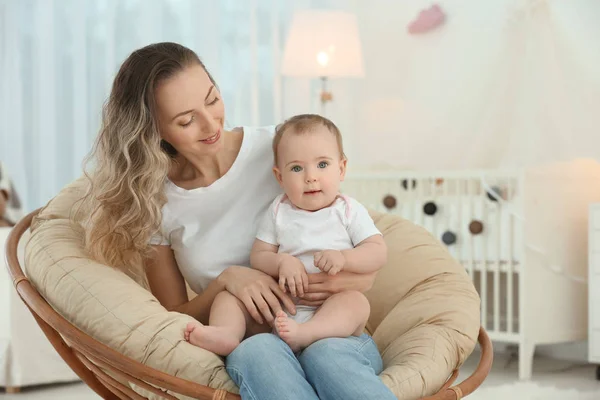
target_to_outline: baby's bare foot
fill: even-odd
[[[193,321],[188,323],[185,330],[184,335],[185,340],[196,346],[197,346],[222,356],[227,356],[238,346],[240,342],[236,336],[228,329],[223,327],[206,326],[197,321]]]
[[[303,349],[312,343],[311,335],[303,324],[299,324],[295,321],[287,316],[284,311],[280,311],[276,314],[275,327],[278,334],[290,347],[294,353],[295,353]]]

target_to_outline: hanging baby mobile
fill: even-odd
[[[485,190],[485,196],[490,204],[494,204],[500,206],[500,200],[503,200],[505,195],[503,188],[499,186],[491,186]],[[435,201],[431,200],[425,202],[422,207],[423,214],[431,218],[435,218],[440,212],[441,207]],[[474,236],[481,235],[484,231],[484,222],[478,219],[474,219],[469,222],[467,227],[470,234]],[[455,244],[458,240],[458,233],[450,229],[445,229],[440,238],[442,242],[448,246]],[[399,206],[398,201],[394,195],[388,194],[382,200],[383,204],[387,210],[391,211]],[[413,179],[402,179],[400,182],[401,187],[406,191],[411,191],[417,187],[417,180]],[[435,186],[440,186],[444,184],[444,180],[440,178],[435,179]]]

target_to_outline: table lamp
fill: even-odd
[[[302,10],[294,13],[288,38],[285,45],[281,71],[283,76],[298,77],[317,77],[321,79],[322,88],[320,96],[321,114],[325,114],[325,104],[333,99],[332,93],[327,90],[327,82],[329,78],[350,77],[363,77],[364,73],[361,50],[356,19],[355,15],[347,12],[328,10]]]

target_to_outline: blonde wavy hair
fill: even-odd
[[[134,272],[142,259],[151,256],[150,237],[160,229],[162,215],[161,210],[166,201],[163,185],[177,152],[171,145],[161,139],[154,94],[158,84],[172,77],[187,67],[201,64],[214,84],[214,81],[196,54],[186,47],[173,43],[157,43],[136,50],[124,61],[114,81],[109,98],[103,109],[102,125],[93,148],[86,158],[84,171],[89,183],[86,194],[81,200],[80,210],[85,210],[83,216],[78,212],[72,217],[79,220],[85,231],[85,247],[92,258],[107,265]],[[93,163],[93,171],[86,171]]]

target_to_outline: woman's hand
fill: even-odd
[[[341,271],[336,275],[332,276],[325,273],[309,274],[308,277],[309,283],[307,292],[301,298],[299,305],[313,306],[317,307],[321,305],[332,295],[347,290],[356,290],[364,293],[371,288],[376,277],[376,273],[364,274],[359,274]]]
[[[236,266],[231,266],[224,271],[217,279],[221,280],[224,284],[225,289],[239,299],[243,303],[254,320],[261,325],[266,321],[270,326],[273,323],[275,314],[282,309],[281,303],[283,303],[285,309],[292,314],[296,313],[295,307],[290,297],[283,292],[273,278],[264,273],[248,267]]]

